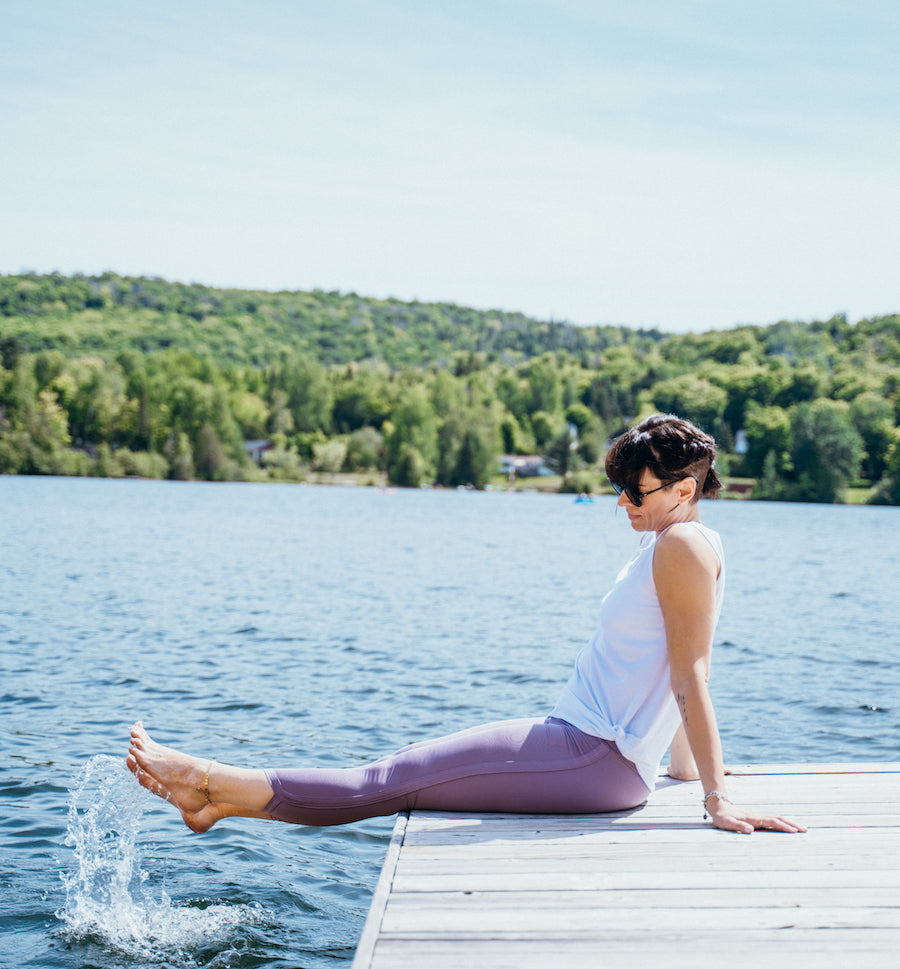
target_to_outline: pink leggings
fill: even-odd
[[[314,826],[334,825],[412,809],[448,811],[552,814],[578,814],[625,810],[643,803],[650,792],[632,763],[621,755],[614,743],[585,734],[562,719],[513,719],[484,725],[434,740],[413,744],[370,764],[346,769],[319,768],[272,770],[265,772],[275,794],[264,810],[276,820]]]

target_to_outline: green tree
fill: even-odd
[[[390,412],[390,404],[387,386],[387,373],[350,363],[333,383],[333,405],[332,412],[333,426],[338,433],[349,433],[365,427],[380,428]]]
[[[885,466],[885,472],[869,501],[873,504],[883,504],[900,505],[900,430],[895,429],[892,436],[892,442],[887,454]]]
[[[268,432],[275,435],[282,434],[286,435],[294,430],[294,420],[288,404],[288,395],[283,389],[275,388],[271,391],[270,400],[270,416],[267,423]]]
[[[437,459],[437,419],[425,389],[420,385],[405,389],[392,415],[391,427],[386,437],[386,461],[389,480],[396,484],[406,486],[417,486],[434,479]]]
[[[76,444],[120,444],[128,435],[128,428],[134,424],[138,401],[131,402],[127,396],[125,376],[118,365],[105,363],[102,359],[95,357],[67,361],[62,370],[52,379],[51,383],[68,415],[70,433]]]
[[[874,392],[864,392],[855,398],[850,405],[849,417],[854,427],[862,439],[864,450],[861,469],[864,477],[873,483],[878,481],[885,472],[888,452],[894,437],[893,408],[890,402]]]
[[[497,397],[515,419],[517,424],[521,427],[528,422],[528,394],[527,382],[515,371],[505,369],[498,377],[496,381],[495,390]]]
[[[265,402],[259,394],[248,390],[233,390],[229,397],[230,410],[239,428],[242,439],[260,439],[265,437],[270,414]]]
[[[283,390],[287,396],[287,405],[292,415],[295,429],[300,432],[330,431],[332,419],[333,399],[332,387],[325,369],[315,360],[306,356],[296,356],[277,371],[272,382],[274,388]]]
[[[11,336],[0,339],[0,365],[7,370],[13,370],[23,350],[22,344],[20,340],[17,336]]]
[[[438,430],[438,454],[436,476],[437,483],[449,487],[470,483],[457,478],[461,452],[468,430],[470,415],[460,407],[445,416]]]
[[[527,402],[527,412],[533,415],[538,412],[545,412],[552,415],[560,410],[562,403],[562,385],[560,377],[560,370],[554,355],[546,354],[530,365],[527,376],[529,387]]]
[[[137,383],[136,398],[137,405],[130,443],[133,448],[143,451],[155,451],[159,430],[159,423],[157,417],[157,412],[152,403],[147,379],[144,375]]]
[[[439,450],[437,482],[446,486],[473,486],[480,489],[488,484],[496,471],[500,448],[500,441],[497,422],[489,410],[458,409],[449,414],[440,427],[438,438]]]
[[[59,403],[56,393],[48,389],[39,390],[34,398],[27,396],[27,391],[35,387],[31,363],[24,358],[18,362],[13,382],[18,384],[17,393],[13,397],[13,406],[0,417],[0,472],[47,475],[84,473],[84,466],[67,448],[71,441],[66,413]]]
[[[556,415],[543,411],[538,411],[531,417],[531,427],[536,447],[539,451],[543,451],[549,446],[550,442],[563,433],[565,429],[565,423],[561,415]]]
[[[599,417],[583,404],[574,404],[566,410],[566,419],[569,424],[575,427],[577,436],[577,448],[578,456],[588,465],[597,464],[603,452],[607,435],[605,427]]]
[[[234,475],[223,444],[215,427],[209,423],[204,423],[198,432],[196,444],[193,451],[195,471],[200,478],[210,481],[225,481]]]
[[[765,453],[761,473],[752,494],[753,498],[759,500],[781,500],[788,496],[788,489],[775,450],[769,450]]]
[[[826,399],[819,399],[811,403],[798,405],[792,412],[792,442],[791,455],[795,477],[792,495],[795,499],[805,501],[832,502],[839,501],[843,491],[858,474],[863,448],[862,440],[850,421],[847,404]]]
[[[338,473],[344,465],[347,455],[348,448],[346,439],[332,438],[313,445],[313,467],[317,470],[329,473]]]
[[[529,454],[534,453],[536,447],[533,435],[521,425],[514,415],[504,409],[500,421],[501,445],[502,453],[513,454]]]
[[[68,422],[66,411],[59,405],[56,392],[48,390],[41,390],[38,394],[37,406],[33,410],[28,428],[33,442],[43,449],[51,451],[59,447],[66,447],[71,440],[68,430]]]
[[[787,369],[781,366],[768,366],[742,358],[731,365],[720,364],[708,365],[702,368],[701,375],[725,391],[726,399],[723,415],[732,435],[745,427],[747,408],[752,404],[767,406],[772,404],[776,396],[783,388],[787,379]]]
[[[789,371],[785,386],[780,389],[775,398],[774,403],[787,408],[799,403],[811,402],[822,397],[826,382],[826,371],[811,363],[796,366]]]
[[[389,480],[393,483],[402,487],[418,488],[427,483],[431,476],[427,462],[417,447],[407,442],[400,444],[399,448],[388,467]]]
[[[375,428],[366,426],[355,430],[350,436],[348,441],[345,465],[350,471],[357,471],[380,468],[383,461],[384,442],[382,434]]]
[[[705,428],[713,428],[722,417],[728,399],[726,392],[706,379],[689,373],[655,383],[651,389],[652,400],[660,411],[675,413]]]
[[[194,474],[193,448],[187,435],[182,431],[173,431],[165,443],[164,453],[168,462],[169,468],[167,477],[174,480],[190,480]]]
[[[483,425],[470,427],[465,435],[459,454],[456,472],[456,479],[459,484],[471,485],[484,490],[497,470],[498,450],[494,442],[493,429]]]
[[[637,398],[630,385],[626,385],[614,379],[604,371],[592,378],[582,395],[582,401],[608,425],[624,425],[629,417],[635,415],[638,409]]]
[[[431,382],[430,394],[432,407],[437,417],[444,418],[463,409],[467,403],[467,397],[465,383],[452,375],[448,371],[442,370],[436,373]]]
[[[743,472],[752,477],[757,477],[763,474],[765,464],[769,460],[769,475],[782,476],[789,462],[789,453],[792,436],[790,414],[784,409],[776,406],[762,407],[750,404],[745,417],[745,429],[747,444],[747,451],[743,460]]]
[[[91,470],[92,475],[96,477],[113,478],[121,478],[125,476],[125,468],[119,459],[118,452],[114,452],[105,441],[98,446],[96,459]]]
[[[545,450],[543,455],[548,466],[558,475],[565,476],[570,472],[578,469],[581,464],[572,436],[568,428],[551,440]]]

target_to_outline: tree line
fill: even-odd
[[[366,298],[353,294],[225,290],[110,274],[93,277],[27,274],[0,277],[0,472],[219,480],[302,480],[309,471],[376,473],[396,485],[486,486],[496,477],[501,454],[537,454],[573,490],[592,490],[602,483],[602,459],[609,440],[647,412],[674,410],[717,436],[725,474],[754,480],[754,497],[827,502],[842,500],[849,486],[862,488],[870,501],[900,504],[900,315],[849,322],[845,317],[676,335],[614,327],[579,327],[510,313]],[[245,447],[250,440],[270,442],[260,465]]]

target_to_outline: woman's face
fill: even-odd
[[[659,531],[678,521],[692,520],[698,518],[696,503],[690,501],[696,483],[690,477],[666,484],[645,468],[641,475],[638,495],[623,490],[618,499],[618,505],[626,511],[632,528],[638,532]],[[632,499],[640,497],[640,506]]]

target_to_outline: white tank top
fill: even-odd
[[[587,734],[615,742],[622,755],[632,761],[650,790],[655,786],[659,765],[681,721],[672,691],[664,623],[653,578],[653,557],[657,536],[654,531],[644,536],[634,556],[619,573],[616,582],[601,603],[599,628],[588,645],[579,653],[574,671],[551,715],[567,721]],[[719,558],[720,570],[715,589],[715,617],[718,622],[724,594],[725,576],[724,554],[719,534],[698,522],[687,522],[704,536]]]

